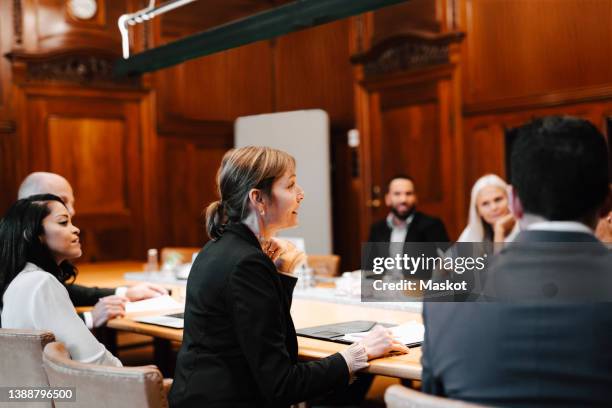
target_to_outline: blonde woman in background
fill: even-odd
[[[467,225],[456,242],[465,244],[454,244],[443,256],[455,258],[468,256],[474,258],[489,253],[497,252],[500,248],[492,244],[512,241],[519,231],[519,224],[510,210],[509,185],[497,175],[489,174],[478,179],[472,188]],[[456,300],[464,300],[477,297],[482,289],[485,277],[478,273],[455,274],[450,270],[439,268],[433,271],[432,277],[437,280],[460,278],[460,280],[468,282],[469,291],[453,293],[450,297]]]
[[[498,243],[507,241],[511,241],[518,232],[518,223],[510,210],[509,189],[509,185],[497,175],[489,174],[478,179],[472,188],[468,219],[468,224],[460,236],[457,242],[493,242]]]

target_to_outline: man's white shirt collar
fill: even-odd
[[[391,229],[398,228],[404,228],[404,225],[400,224],[399,225],[395,224],[394,219],[395,218],[396,218],[392,212],[390,212],[386,218],[387,224]],[[415,213],[413,212],[406,220],[402,220],[405,225],[405,227],[409,226],[413,220]]]
[[[582,223],[574,221],[550,221],[545,219],[545,218],[529,214],[530,222],[527,226],[526,230],[543,231],[566,232],[576,232],[585,233],[593,235],[593,231],[589,227]]]

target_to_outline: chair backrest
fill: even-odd
[[[42,365],[42,360],[43,350],[46,345],[56,339],[50,331],[18,329],[0,329],[0,384],[3,386],[48,386],[48,380]]]
[[[386,390],[385,395],[385,401],[387,408],[486,408],[485,406],[430,395],[407,388],[400,385],[393,385]]]
[[[55,340],[54,335],[48,331],[19,329],[0,329],[0,385],[4,387],[48,387],[49,384],[42,363],[43,348],[49,343]],[[8,404],[14,408],[30,406],[45,407],[52,407],[51,402],[31,403],[16,403],[12,402]]]
[[[199,252],[203,248],[199,247],[166,247],[161,249],[161,264],[163,265],[169,258],[174,257],[178,258],[178,263],[187,263],[191,262],[193,253]]]
[[[314,274],[320,276],[327,276],[331,277],[338,276],[339,272],[340,256],[336,255],[313,255],[309,254],[307,257],[307,263],[309,267],[313,269]]]
[[[72,360],[69,354],[62,343],[54,342],[45,346],[43,354],[43,365],[48,377],[50,387],[75,387],[76,393],[77,405],[73,402],[55,402],[56,408],[74,408],[75,406],[91,408],[101,407],[126,408],[130,407],[149,408],[168,408],[168,403],[163,387],[163,377],[161,373],[155,366],[133,367],[114,367],[83,363]]]

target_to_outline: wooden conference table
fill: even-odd
[[[389,323],[401,323],[411,320],[421,321],[420,313],[359,305],[338,303],[316,300],[294,298],[292,305],[292,315],[296,328],[303,328],[325,324],[338,323],[353,320],[374,320]],[[92,286],[111,287],[123,285],[130,283],[124,279],[124,273],[142,270],[142,263],[134,262],[109,262],[107,263],[85,264],[78,265],[79,271],[77,282],[82,285]],[[408,379],[421,379],[421,347],[410,348],[410,353],[406,355],[393,356],[370,361],[370,367],[365,372],[393,377]],[[124,318],[110,320],[106,326],[113,329],[148,335],[155,338],[181,342],[183,334],[182,329],[175,329],[138,322],[131,320],[137,316],[148,315],[144,312],[129,314]],[[299,357],[305,360],[322,358],[348,347],[342,344],[302,337],[298,336],[299,352]],[[178,310],[169,310],[166,312],[175,312]]]

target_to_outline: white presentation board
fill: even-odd
[[[312,254],[332,254],[331,188],[329,122],[328,114],[322,110],[304,110],[240,117],[235,121],[235,147],[242,147],[250,145],[267,146],[283,150],[295,157],[297,166],[296,172],[298,184],[305,190],[305,198],[301,206],[299,216],[299,227],[281,232],[280,236],[291,237],[300,237],[304,239],[306,252]]]

